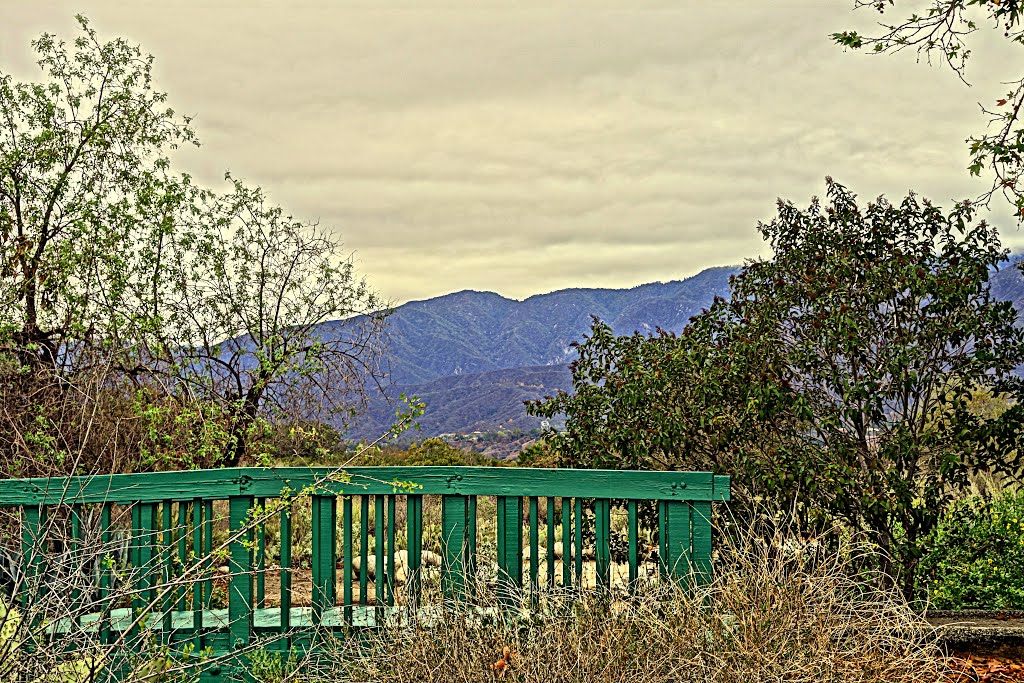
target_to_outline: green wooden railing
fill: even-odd
[[[704,581],[711,575],[711,503],[729,499],[729,478],[706,473],[463,467],[353,467],[341,472],[316,468],[254,468],[0,481],[0,507],[19,518],[21,571],[15,591],[25,610],[51,586],[55,557],[100,558],[83,571],[90,579],[71,583],[70,601],[78,606],[72,618],[49,626],[51,633],[83,634],[102,644],[122,644],[131,635],[145,632],[167,644],[191,644],[191,653],[244,651],[255,643],[277,650],[314,647],[317,634],[372,626],[394,610],[458,601],[471,595],[481,574],[481,547],[493,554],[502,601],[514,602],[537,592],[541,585],[579,590],[592,570],[584,556],[593,553],[593,582],[597,590],[613,589],[613,564],[627,573],[619,583],[627,590],[646,577],[644,538],[658,537],[655,577]],[[427,546],[440,549],[439,589],[433,598],[424,589]],[[613,539],[625,536],[624,562],[613,563]],[[440,497],[439,525],[425,523],[425,500],[435,511]],[[493,526],[478,513],[484,506],[490,512],[493,496],[494,538],[481,532]],[[270,528],[278,540],[273,568],[267,561]],[[297,598],[296,580],[308,577],[309,600]],[[267,577],[276,577],[279,589],[268,598]],[[369,563],[376,567],[372,597],[369,593]],[[292,561],[299,555],[310,558],[308,570]],[[562,534],[562,558],[557,559],[554,539]],[[398,546],[405,545],[403,562],[396,566]],[[621,530],[613,534],[613,508]],[[641,527],[656,515],[655,529]],[[404,567],[404,591],[396,582]]]

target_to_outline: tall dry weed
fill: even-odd
[[[721,683],[906,681],[925,683],[944,679],[941,649],[929,625],[908,606],[898,591],[880,588],[884,583],[851,571],[868,547],[848,540],[831,549],[778,534],[764,539],[752,535],[727,542],[719,552],[719,572],[710,584],[696,589],[674,583],[637,586],[634,594],[604,596],[547,591],[540,598],[538,610],[523,610],[513,618],[503,618],[494,591],[482,586],[474,601],[429,617],[395,622],[371,634],[340,644],[331,654],[330,667],[321,662],[317,676],[330,680],[429,681],[439,683],[494,680],[517,681],[608,681],[647,683],[666,681]]]

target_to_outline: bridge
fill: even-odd
[[[84,661],[118,680],[147,663],[132,656],[156,646],[167,656],[163,666],[199,669],[203,680],[219,680],[243,667],[255,650],[302,654],[333,637],[345,637],[402,615],[435,615],[468,602],[481,585],[492,585],[510,612],[535,606],[542,591],[626,593],[645,581],[707,581],[712,571],[712,502],[729,500],[729,478],[705,473],[477,467],[355,467],[347,468],[245,468],[0,481],[0,537],[14,563],[8,589],[18,609],[7,614],[7,629],[18,628],[19,637],[0,642],[0,670],[5,657],[13,667],[58,642],[72,663],[81,652],[100,653]]]

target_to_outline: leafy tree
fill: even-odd
[[[197,186],[187,174],[174,172],[170,155],[181,145],[198,144],[190,119],[176,114],[152,82],[152,57],[122,39],[102,42],[84,17],[78,16],[81,33],[70,47],[47,33],[32,43],[44,78],[22,84],[0,70],[0,384],[8,465],[20,454],[34,454],[37,462],[81,459],[86,449],[96,457],[112,443],[127,453],[148,452],[143,462],[117,464],[108,458],[104,468],[170,465],[169,457],[188,449],[221,453],[220,463],[237,464],[264,432],[266,421],[342,418],[360,407],[363,387],[380,376],[381,327],[387,312],[327,231],[287,215],[256,189],[228,176],[227,192]],[[158,425],[177,435],[167,441],[152,438]],[[320,335],[319,322],[333,320],[329,335]]]
[[[26,363],[35,370],[73,360],[59,351],[106,333],[117,324],[141,264],[132,262],[132,243],[153,217],[138,213],[138,197],[160,192],[159,183],[169,165],[168,153],[179,145],[197,141],[188,120],[166,107],[166,95],[151,88],[152,59],[123,40],[102,43],[83,17],[78,18],[82,31],[72,50],[49,33],[32,42],[46,77],[43,82],[17,84],[9,74],[0,73],[0,315]]]
[[[156,240],[153,260],[162,248],[164,288],[158,288],[154,304],[160,323],[141,329],[146,351],[158,362],[152,365],[183,389],[217,405],[228,419],[232,445],[227,462],[237,463],[246,451],[246,438],[262,416],[273,416],[290,422],[298,420],[341,421],[364,405],[364,393],[350,390],[381,377],[382,303],[355,271],[351,259],[340,258],[338,243],[316,225],[299,222],[268,201],[260,188],[249,188],[231,176],[232,190],[224,195],[205,190],[196,191],[179,215],[177,229]],[[334,320],[326,334],[321,326],[326,320]]]
[[[901,21],[880,23],[880,32],[874,35],[863,35],[853,30],[832,34],[836,43],[850,49],[868,49],[876,53],[892,53],[912,49],[929,62],[937,61],[949,67],[967,84],[966,69],[971,52],[969,44],[980,31],[1001,31],[1004,38],[1016,46],[1024,45],[1024,30],[1021,26],[1024,4],[1018,0],[932,0],[924,13],[912,13]],[[987,118],[986,132],[967,139],[971,157],[968,171],[978,177],[984,171],[992,177],[992,185],[981,199],[987,204],[993,195],[1000,193],[1015,207],[1019,221],[1024,221],[1024,186],[1021,182],[1024,169],[1024,128],[1021,124],[1021,108],[1024,103],[1024,78],[1019,73],[1008,78],[1010,90],[981,105],[982,114]],[[883,16],[897,5],[896,0],[855,0],[855,8],[874,8]]]
[[[999,412],[973,410],[981,384],[994,395],[1016,397],[1018,385],[1011,372],[1024,360],[1024,337],[1011,304],[993,299],[988,284],[990,271],[1007,261],[994,230],[983,222],[972,225],[972,206],[963,202],[948,213],[910,194],[898,207],[881,198],[861,209],[852,193],[829,179],[827,207],[814,200],[806,211],[780,200],[776,219],[758,228],[773,250],[774,258],[749,262],[731,282],[732,294],[692,320],[682,335],[615,337],[598,324],[573,369],[575,391],[529,407],[536,414],[566,413],[566,432],[549,436],[549,443],[569,460],[680,468],[707,467],[734,474],[741,503],[763,498],[796,516],[802,524],[822,528],[838,522],[852,530],[869,533],[882,549],[882,567],[910,596],[919,557],[942,513],[978,470],[1016,474],[1022,409],[1018,402]]]

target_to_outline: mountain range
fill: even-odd
[[[576,356],[570,343],[581,340],[589,332],[593,315],[605,321],[618,333],[653,332],[659,327],[677,332],[718,295],[728,295],[728,279],[736,267],[716,267],[681,281],[650,283],[627,289],[572,288],[536,295],[519,302],[491,292],[466,290],[397,307],[388,320],[390,383],[386,396],[372,395],[368,409],[349,430],[352,438],[376,438],[393,422],[395,408],[390,401],[402,393],[420,398],[427,404],[416,437],[516,429],[529,430],[540,426],[540,420],[526,415],[523,403],[571,387],[568,365]]]
[[[385,395],[373,394],[367,411],[350,426],[349,437],[373,439],[385,431],[395,418],[394,398],[401,393],[417,396],[427,404],[416,439],[444,434],[536,429],[541,420],[527,416],[522,401],[544,397],[572,385],[568,365],[576,355],[570,343],[581,340],[590,330],[592,315],[606,322],[619,334],[650,333],[659,328],[679,332],[691,317],[710,305],[715,296],[729,296],[728,280],[738,267],[714,267],[684,280],[646,284],[627,289],[564,289],[518,301],[494,293],[467,290],[398,306],[388,320],[390,383]],[[994,296],[1013,301],[1019,312],[1024,309],[1024,276],[1019,269],[1007,266],[991,276]],[[324,333],[330,335],[332,323],[325,323]]]

